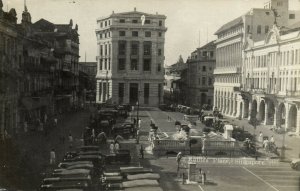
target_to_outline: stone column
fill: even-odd
[[[274,114],[274,119],[273,126],[276,127],[280,125],[278,124],[280,124],[278,119],[279,119],[278,109],[275,105],[274,107],[274,111],[275,109]]]
[[[251,117],[252,107],[252,103],[249,99],[249,108],[248,113],[249,111],[248,115],[248,119],[249,121]]]
[[[296,132],[299,136],[300,130],[300,108],[298,105],[297,110],[297,114],[296,118],[297,116],[296,121]]]
[[[268,115],[268,105],[269,105],[265,100],[265,111],[263,111],[265,116],[263,123],[264,125],[268,125],[268,120],[269,122]]]
[[[286,107],[285,112],[286,112],[285,117],[285,130],[287,130],[289,126],[289,113],[290,105],[289,104],[285,104],[285,109]]]
[[[238,111],[237,109],[238,113],[237,111],[237,116],[243,118],[245,117],[245,111],[244,113],[245,108],[245,104],[244,101],[242,101],[238,103],[239,107],[238,105]],[[240,104],[242,104],[242,109],[241,111]]]

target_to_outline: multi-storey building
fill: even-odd
[[[21,62],[21,58],[19,48],[19,43],[17,25],[17,20],[16,13],[15,9],[12,9],[8,12],[3,11],[3,7],[2,0],[0,0],[0,139],[6,132],[10,134],[14,131],[17,126],[18,116],[18,109],[19,89],[18,85],[19,79],[19,63]]]
[[[79,42],[78,25],[76,24],[74,28],[72,18],[68,24],[54,24],[44,19],[41,19],[33,24],[34,34],[44,40],[49,41],[52,47],[53,54],[57,61],[51,69],[52,81],[52,85],[54,98],[54,110],[60,112],[70,109],[72,107],[76,107],[80,104],[78,96],[79,88],[79,68],[78,64],[79,58]]]
[[[170,66],[165,66],[165,71],[164,80],[165,78],[164,85],[164,103],[178,103],[179,99],[180,91],[178,84],[178,80],[180,80],[181,76],[180,77],[181,71],[177,66],[177,64],[174,64]]]
[[[188,105],[200,107],[204,104],[213,105],[213,79],[214,81],[213,75],[213,71],[215,67],[216,58],[215,55],[215,51],[216,47],[213,41],[199,48],[192,52],[190,57],[187,61],[187,71],[188,97],[187,95]]]
[[[96,20],[98,28],[96,31],[98,52],[97,61],[97,90],[96,103],[103,103],[108,102],[113,103],[125,103],[136,104],[138,100],[140,105],[155,106],[163,102],[164,64],[164,45],[166,28],[165,23],[166,16],[157,14],[151,14],[139,12],[135,10],[131,12],[117,13],[113,12],[110,16]]]
[[[245,108],[243,114],[250,113],[250,116],[256,116],[257,120],[266,125],[273,125],[276,127],[283,127],[292,131],[299,133],[300,129],[300,26],[295,30],[281,32],[278,26],[274,25],[271,31],[269,32],[264,40],[253,43],[250,39],[245,43],[245,53],[244,57],[242,78],[244,101]]]
[[[243,109],[248,106],[244,104],[242,93],[240,92],[241,82],[241,76],[243,56],[243,46],[247,38],[251,38],[253,42],[263,40],[268,33],[274,22],[281,26],[287,26],[296,22],[299,15],[298,11],[288,11],[288,0],[271,0],[265,4],[265,9],[259,9],[256,8],[224,25],[215,33],[219,37],[216,41],[216,49],[217,53],[216,60],[216,68],[214,71],[215,79],[214,88],[214,106],[218,108],[225,115],[236,117],[248,117],[248,112],[242,113]]]
[[[95,96],[96,78],[97,66],[97,62],[79,62],[79,92],[82,103],[85,103],[87,101],[93,101],[94,103],[95,99],[96,95]]]
[[[20,121],[19,128],[26,122],[30,128],[34,127],[38,119],[39,120],[44,123],[46,115],[51,115],[53,111],[52,105],[52,80],[51,69],[56,63],[58,59],[55,59],[51,50],[53,46],[50,42],[35,35],[35,29],[31,21],[31,16],[27,9],[25,4],[25,9],[22,14],[22,19],[21,24],[18,24],[19,33],[21,38],[22,50],[22,54],[23,62],[20,66],[20,70],[22,71],[23,77],[22,81],[20,81],[20,92],[19,123]]]

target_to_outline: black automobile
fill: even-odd
[[[136,129],[133,123],[124,123],[123,125],[119,126],[114,126],[114,128],[112,130],[112,134],[115,136],[119,135],[126,139],[132,138],[135,137],[136,133]]]
[[[119,150],[118,152],[114,154],[110,154],[105,156],[105,164],[108,165],[114,164],[116,163],[129,164],[131,160],[130,150]]]

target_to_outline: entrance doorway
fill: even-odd
[[[136,105],[135,104],[137,103],[138,99],[138,83],[130,83],[130,99],[129,97],[130,104]]]

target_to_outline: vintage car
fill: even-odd
[[[119,135],[126,139],[135,137],[136,133],[136,129],[133,123],[127,122],[129,123],[124,123],[123,125],[119,126],[114,126],[112,130],[112,134],[115,136]]]
[[[91,190],[91,189],[88,182],[86,181],[81,181],[75,180],[77,181],[65,181],[53,182],[49,184],[43,184],[40,186],[40,190],[43,191],[56,191],[62,189],[81,189],[85,191],[87,191]]]
[[[291,168],[295,170],[300,170],[300,159],[293,159],[290,164]]]
[[[108,165],[117,163],[128,164],[130,163],[131,159],[130,150],[119,150],[118,153],[106,155],[105,158],[105,164]]]

